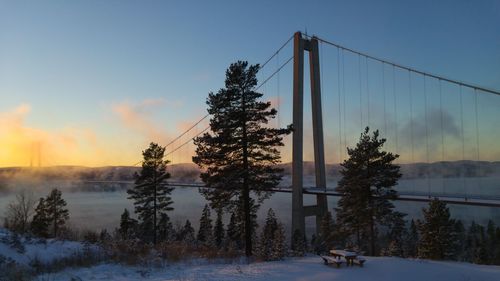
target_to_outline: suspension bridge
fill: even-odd
[[[385,149],[400,155],[397,164],[404,165],[403,178],[397,187],[400,201],[426,202],[436,198],[448,203],[477,206],[500,207],[499,165],[500,149],[497,144],[500,133],[493,120],[500,120],[500,91],[460,81],[400,64],[349,48],[317,36],[311,36],[297,32],[282,44],[260,67],[260,83],[255,90],[261,91],[278,111],[278,116],[271,126],[282,127],[293,123],[294,131],[291,138],[287,136],[282,153],[292,163],[291,185],[281,185],[271,191],[292,193],[292,229],[304,230],[305,216],[316,216],[317,223],[327,209],[327,196],[338,196],[326,164],[341,164],[347,157],[347,148],[354,146],[364,128],[379,129],[381,136],[387,139]],[[194,153],[193,139],[210,130],[209,121],[210,115],[206,114],[167,144],[166,158],[174,163],[185,161]],[[314,165],[314,185],[304,186],[304,161],[312,161]],[[316,205],[303,207],[303,194],[316,195]],[[169,182],[171,186],[206,188],[202,183],[196,182],[189,183]],[[304,70],[309,67],[309,80],[304,80]],[[310,88],[310,98],[305,99],[304,90]],[[308,60],[303,56],[306,52],[310,55]],[[115,182],[127,184],[132,182]],[[312,142],[308,139],[312,134]]]

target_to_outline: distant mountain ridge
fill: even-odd
[[[0,168],[0,182],[6,182],[18,180],[48,181],[53,180],[92,181],[134,181],[134,173],[139,171],[141,167],[124,166],[88,167],[78,166],[56,166],[52,167],[31,168],[29,167],[14,167]],[[489,162],[485,161],[451,161],[448,162],[400,164],[403,178],[432,177],[474,177],[500,176],[500,161]],[[167,169],[171,174],[171,180],[184,182],[193,181],[199,181],[199,169],[194,163],[185,163],[169,165]],[[340,164],[327,164],[326,169],[328,177],[339,177]],[[314,162],[304,162],[304,175],[314,175]],[[291,175],[292,168],[291,163],[284,163],[279,165],[284,171],[285,176]]]

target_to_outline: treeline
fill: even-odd
[[[24,191],[16,195],[16,199],[7,206],[7,212],[4,221],[4,227],[18,234],[30,234],[44,238],[51,238],[63,236],[66,232],[70,231],[66,226],[69,216],[69,212],[66,207],[67,203],[62,197],[61,191],[55,188],[45,197],[40,198],[37,203],[33,198],[32,195]]]
[[[466,226],[461,221],[450,218],[449,210],[444,202],[435,199],[429,203],[428,207],[423,209],[424,218],[422,220],[400,221],[377,236],[377,250],[376,255],[439,260],[449,260],[469,262],[480,264],[500,265],[500,227],[490,220],[486,226],[480,225],[473,221],[470,225]],[[325,254],[331,249],[347,249],[364,253],[368,247],[362,238],[361,246],[357,244],[348,231],[333,218],[329,211],[322,220],[320,234],[312,237],[310,245],[312,251],[318,254]]]

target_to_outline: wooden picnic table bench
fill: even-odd
[[[324,264],[326,265],[330,265],[333,264],[337,266],[337,268],[339,268],[343,262],[340,258],[336,258],[331,256],[322,256],[320,257],[324,260]]]
[[[330,250],[330,254],[334,257],[339,258],[344,258],[346,261],[347,266],[356,264],[362,267],[365,261],[366,261],[363,257],[359,256],[358,255],[357,253],[349,251],[343,250]]]

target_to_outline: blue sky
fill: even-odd
[[[6,1],[0,0],[0,117],[11,125],[4,129],[0,166],[28,164],[34,142],[44,142],[44,162],[48,164],[113,165],[131,165],[149,141],[167,142],[190,123],[205,114],[205,99],[209,91],[215,91],[223,85],[224,71],[230,63],[239,60],[248,60],[252,63],[262,62],[296,31],[301,30],[361,51],[420,69],[495,89],[500,89],[500,1],[225,1]],[[336,51],[324,48],[325,74],[335,71]],[[280,78],[280,96],[284,100],[291,80],[285,69]],[[483,115],[484,123],[493,125],[499,103],[496,99],[492,108]],[[292,53],[288,47],[280,55],[281,61]],[[140,128],[143,121],[149,123],[148,128]],[[347,102],[354,101],[353,95],[348,95]],[[62,146],[67,153],[56,151]]]

